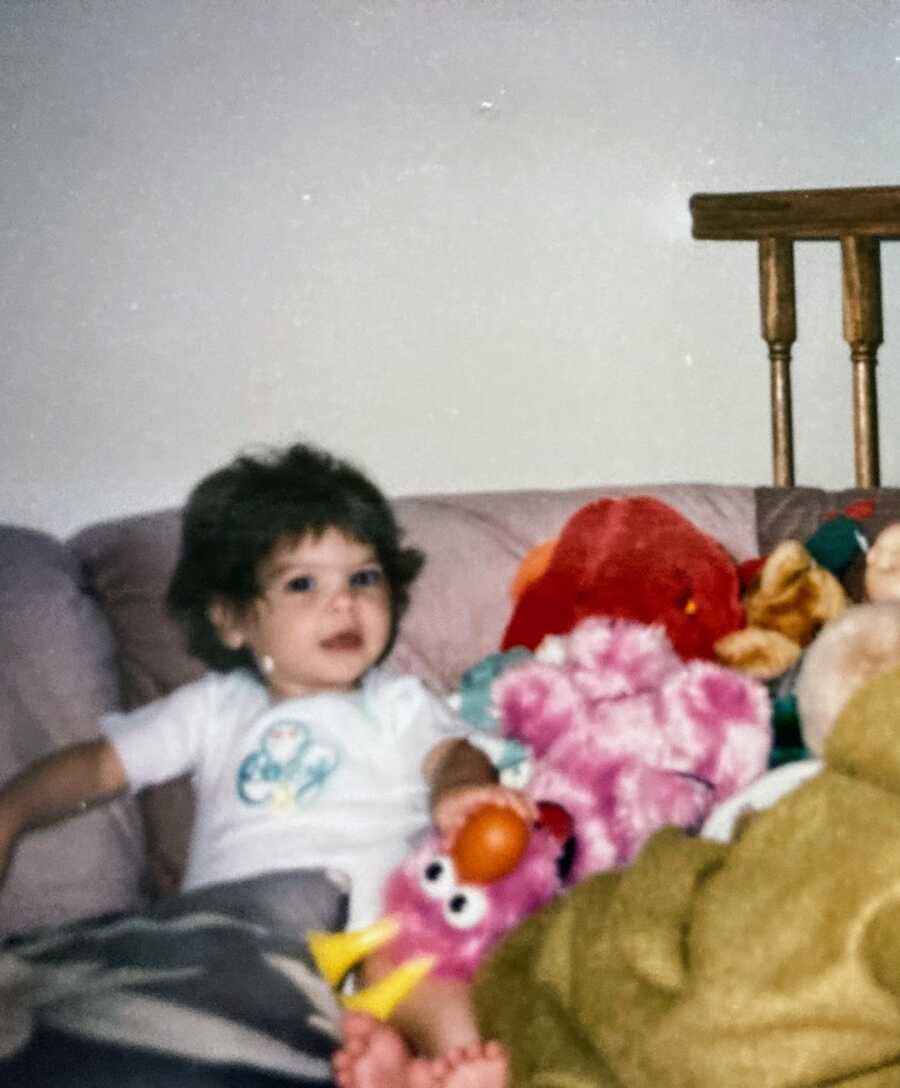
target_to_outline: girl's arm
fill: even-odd
[[[487,755],[479,748],[464,739],[449,739],[438,744],[427,756],[422,770],[430,789],[432,812],[444,795],[461,788],[495,784],[498,779],[497,772]]]
[[[106,738],[99,738],[63,749],[37,761],[0,790],[0,881],[8,868],[16,840],[25,831],[59,821],[95,803],[112,799],[127,788],[126,773],[114,747]]]

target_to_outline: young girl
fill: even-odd
[[[392,646],[423,556],[405,546],[386,498],[359,470],[307,445],[297,445],[266,457],[241,457],[199,483],[185,508],[180,556],[168,592],[169,609],[185,625],[191,650],[210,667],[205,676],[134,712],[105,716],[98,739],[65,749],[39,761],[0,791],[0,877],[5,873],[18,835],[97,802],[191,773],[197,798],[184,889],[276,870],[319,867],[342,870],[351,881],[349,927],[357,927],[379,917],[381,884],[433,813],[438,826],[450,833],[486,794],[527,813],[525,800],[496,786],[492,767],[441,702],[413,677],[390,675],[378,667]],[[398,1007],[391,1027],[361,1014],[346,1014],[343,1047],[334,1058],[337,1083],[343,1088],[499,1088],[507,1082],[507,1058],[498,1044],[481,1042],[465,983],[428,978]],[[376,980],[393,966],[377,955],[364,966],[365,982]]]

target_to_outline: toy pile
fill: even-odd
[[[697,830],[715,804],[758,777],[765,769],[771,741],[769,703],[763,686],[751,678],[707,660],[682,661],[661,626],[595,616],[581,621],[568,636],[557,636],[536,656],[512,662],[492,685],[493,709],[502,738],[527,754],[512,768],[513,780],[532,798],[540,815],[537,826],[526,831],[504,865],[486,874],[478,869],[490,859],[490,841],[481,837],[467,850],[468,824],[449,841],[434,832],[390,878],[385,899],[386,911],[401,924],[389,951],[398,962],[426,954],[437,956],[437,972],[468,978],[490,946],[528,914],[555,896],[560,889],[599,871],[628,863],[653,832],[669,824]]]
[[[510,1046],[513,1082],[600,1086],[690,1083],[698,1088],[900,1083],[900,650],[900,525],[884,530],[867,553],[867,601],[852,604],[821,629],[801,659],[796,689],[803,740],[817,758],[783,765],[761,777],[717,809],[699,838],[668,827],[652,837],[631,865],[580,883],[550,909],[531,916],[496,949],[477,979],[476,998],[483,1031]]]
[[[525,790],[540,815],[529,829],[507,811],[477,813],[453,836],[430,835],[391,876],[384,903],[392,921],[391,955],[399,962],[434,961],[438,973],[469,978],[496,941],[564,889],[596,873],[627,867],[659,829],[673,826],[695,834],[714,810],[735,816],[769,766],[817,752],[850,687],[900,659],[900,524],[886,527],[870,547],[861,528],[862,506],[832,518],[806,541],[786,540],[766,556],[739,566],[720,544],[665,504],[641,497],[593,502],[576,513],[558,535],[525,558],[513,588],[514,607],[499,651],[478,662],[463,678],[456,705],[477,728],[504,784]],[[839,576],[864,550],[868,604],[852,605]],[[811,772],[803,766],[774,786],[777,796]]]

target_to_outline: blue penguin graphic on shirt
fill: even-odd
[[[278,720],[268,727],[257,748],[244,758],[238,770],[237,789],[239,796],[246,802],[253,805],[267,805],[274,809],[289,809],[309,802],[321,789],[337,766],[339,760],[337,751],[331,746],[314,740],[306,724],[296,720]]]

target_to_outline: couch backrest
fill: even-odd
[[[739,560],[757,554],[753,488],[704,485],[659,485],[652,488],[631,487],[422,496],[397,499],[394,504],[409,541],[427,553],[426,569],[414,588],[413,599],[390,663],[400,670],[415,672],[440,690],[451,690],[465,668],[497,647],[511,610],[510,585],[523,556],[535,545],[558,534],[571,514],[595,498],[649,493],[663,499],[721,542]],[[85,577],[112,629],[118,648],[124,706],[136,706],[160,695],[198,674],[200,666],[185,653],[180,631],[164,612],[162,598],[176,557],[180,520],[178,511],[171,510],[97,524],[77,534],[69,543],[83,565]]]
[[[756,489],[756,511],[759,546],[762,554],[767,554],[778,544],[787,539],[807,540],[819,527],[836,514],[850,512],[858,521],[865,538],[871,543],[885,526],[900,521],[900,488],[826,490],[809,487],[782,488],[761,487]],[[863,551],[840,577],[851,600],[862,601],[864,594],[863,585],[865,558]]]

